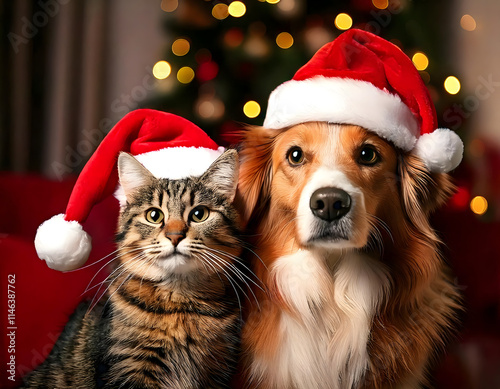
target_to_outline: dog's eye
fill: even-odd
[[[293,165],[299,165],[303,163],[304,159],[304,154],[301,148],[296,146],[290,149],[287,154],[287,158],[290,164]]]
[[[359,157],[359,163],[365,165],[369,165],[369,166],[373,165],[379,161],[379,156],[375,149],[370,146],[366,146],[361,149],[361,151]]]
[[[164,218],[164,214],[163,213],[160,209],[156,208],[150,208],[150,209],[146,211],[146,220],[151,223],[157,224],[161,223]]]

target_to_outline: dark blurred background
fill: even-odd
[[[457,275],[456,284],[463,292],[467,308],[458,340],[451,345],[433,375],[434,385],[439,388],[500,388],[500,91],[500,1],[366,0],[335,1],[275,0],[210,1],[202,0],[17,0],[0,2],[0,212],[0,250],[14,239],[33,257],[32,242],[36,226],[51,214],[37,215],[39,208],[48,211],[50,201],[57,212],[62,212],[74,179],[106,133],[128,111],[142,107],[151,107],[179,114],[198,124],[221,143],[220,133],[230,131],[242,123],[262,124],[269,94],[280,83],[289,79],[320,47],[351,27],[369,30],[395,43],[412,59],[429,89],[437,108],[440,126],[454,129],[464,140],[465,156],[461,166],[453,174],[458,191],[446,207],[435,215],[434,225],[445,243],[443,251]],[[12,259],[2,250],[2,273],[31,271],[10,268]],[[44,355],[48,350],[34,345],[30,351]],[[27,217],[33,226],[25,229]]]

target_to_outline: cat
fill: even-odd
[[[226,150],[201,177],[172,180],[156,178],[132,156],[122,152],[118,159],[119,179],[127,201],[120,211],[116,240],[118,247],[117,263],[107,292],[96,307],[83,302],[73,314],[50,354],[41,366],[25,378],[24,388],[228,388],[239,357],[241,310],[236,281],[244,281],[244,266],[238,258],[242,250],[238,213],[232,205],[238,180],[238,161],[236,150]]]

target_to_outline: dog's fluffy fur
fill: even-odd
[[[254,126],[242,131],[240,147],[241,168],[238,199],[260,260],[254,260],[254,272],[264,285],[264,289],[254,288],[258,303],[250,301],[242,341],[244,352],[243,369],[248,387],[257,388],[317,389],[384,388],[418,388],[425,380],[425,374],[430,362],[453,331],[456,310],[460,309],[459,296],[448,275],[438,250],[439,240],[428,221],[429,214],[446,201],[453,189],[447,174],[430,174],[417,156],[401,152],[381,138],[357,126],[311,122],[278,131]],[[313,215],[309,207],[310,196],[317,188],[338,187],[351,195],[352,205],[349,213],[333,226],[327,226]],[[359,163],[360,149],[370,144],[380,157],[372,167]],[[304,161],[296,167],[288,162],[287,153],[296,145],[304,151]]]

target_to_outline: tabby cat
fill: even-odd
[[[238,357],[241,315],[236,280],[243,280],[243,268],[238,257],[241,252],[238,225],[238,216],[232,204],[238,179],[238,163],[236,150],[226,150],[202,176],[177,180],[157,179],[130,154],[121,153],[118,160],[119,178],[128,203],[121,208],[116,239],[118,246],[117,262],[107,293],[97,306],[81,305],[74,313],[46,361],[25,379],[25,388],[228,388]]]

